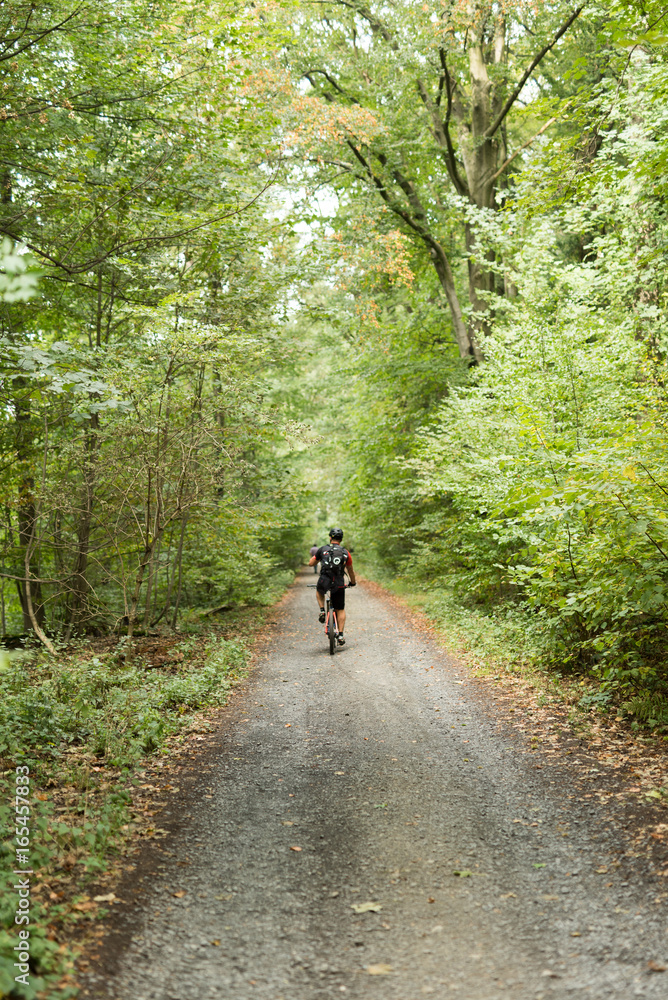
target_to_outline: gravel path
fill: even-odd
[[[651,971],[668,960],[665,906],[655,904],[656,888],[637,879],[628,882],[613,866],[615,845],[595,815],[569,799],[570,788],[551,771],[536,771],[506,733],[497,729],[462,669],[404,616],[362,586],[348,594],[348,645],[330,658],[316,615],[312,573],[304,571],[277,613],[272,649],[260,663],[226,719],[190,806],[192,814],[164,843],[163,863],[149,876],[147,861],[121,890],[126,912],[118,912],[96,975],[88,978],[87,996],[123,1000],[321,1000],[344,997],[374,1000],[417,1000],[421,997],[496,1000],[667,998],[668,972]],[[169,810],[159,821],[169,826]],[[132,916],[132,936],[124,932]]]

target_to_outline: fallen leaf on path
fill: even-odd
[[[73,905],[73,909],[80,912],[86,912],[95,909],[95,903],[91,900],[87,900],[85,901],[81,901]]]
[[[561,978],[560,974],[552,970],[547,969],[542,971],[542,976],[546,978]]]
[[[600,866],[600,867],[596,869],[596,873],[599,874],[605,874],[609,871],[608,870],[607,866]]]
[[[219,939],[214,939],[216,940],[212,940],[211,943],[214,946],[220,946],[221,942]]]
[[[653,960],[648,961],[648,970],[655,972],[665,972],[668,967]]]
[[[570,936],[576,938],[574,937],[579,937],[581,936],[581,932],[577,931],[572,931],[574,932],[571,932]]]
[[[292,727],[292,724],[287,724],[286,723],[285,728],[289,728]]]
[[[545,863],[534,863],[533,866],[535,869],[539,869],[547,867]]]
[[[430,896],[427,901],[431,904],[434,903],[435,903],[435,898]]]
[[[302,848],[299,846],[291,846],[290,849],[291,851],[300,852],[302,851]]]
[[[172,895],[177,898],[183,898],[187,894],[185,890],[181,890],[174,892]]]
[[[513,892],[509,892],[500,896],[501,899],[516,898],[517,898],[517,894]]]
[[[345,775],[345,772],[339,771],[335,772],[334,771],[335,775],[337,775],[341,776]]]
[[[114,892],[108,894],[104,895],[98,895],[93,898],[95,902],[112,902],[117,898]]]
[[[393,971],[393,967],[389,964],[379,964],[369,965],[366,970],[369,975],[389,975]]]
[[[382,908],[382,904],[372,901],[356,904],[350,904],[355,913],[360,914],[368,912],[379,912]]]
[[[294,821],[282,821],[282,825],[289,826],[295,825],[293,823],[293,822]]]
[[[471,877],[473,873],[469,870],[453,870],[453,875],[463,878],[467,877]]]
[[[557,901],[561,898],[557,895],[543,895],[542,898],[545,901]]]

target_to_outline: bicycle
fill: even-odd
[[[339,633],[336,612],[331,605],[331,591],[327,591],[325,599],[325,634],[327,635],[329,643],[329,651],[330,655],[334,655],[338,644],[338,637]],[[349,589],[349,585],[344,585],[343,589]],[[309,585],[310,588],[315,588],[315,585]]]

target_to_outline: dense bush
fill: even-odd
[[[14,983],[14,894],[6,892],[0,901],[0,990],[4,995],[33,997],[42,989],[48,997],[72,995],[60,980],[71,958],[54,936],[54,926],[82,918],[82,913],[71,907],[72,895],[86,891],[90,877],[107,869],[112,855],[118,852],[131,820],[133,770],[146,755],[163,750],[166,740],[192,725],[195,711],[225,703],[230,688],[245,672],[248,653],[244,642],[201,629],[175,641],[169,640],[160,666],[137,654],[129,663],[125,644],[93,656],[88,648],[54,658],[36,651],[4,656],[0,676],[0,758],[7,762],[28,763],[32,777],[30,862],[41,883],[52,887],[63,874],[64,859],[73,877],[58,903],[35,891],[31,911],[31,986],[28,990]],[[13,829],[13,768],[0,776],[0,822],[7,833]],[[8,837],[0,843],[0,857],[8,869],[16,865],[16,844]]]

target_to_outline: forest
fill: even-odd
[[[160,625],[175,627],[193,611],[270,601],[302,558],[310,534],[343,519],[371,574],[427,594],[434,611],[496,622],[512,644],[545,667],[594,677],[600,706],[630,698],[643,721],[668,722],[665,689],[668,457],[665,431],[666,43],[664,11],[642,4],[359,3],[55,2],[2,3],[2,452],[1,629],[9,645],[30,634],[50,652],[85,634],[135,635]]]
[[[127,635],[177,623],[193,610],[269,601],[302,558],[305,544],[333,518],[345,521],[371,574],[428,594],[433,611],[496,622],[514,646],[547,668],[585,673],[596,680],[598,705],[631,698],[644,721],[668,722],[664,699],[668,542],[664,372],[667,29],[663,9],[638,3],[356,3],[55,2],[2,3],[2,385],[3,391],[0,625],[8,643],[30,634],[50,651],[85,633]]]
[[[583,680],[582,708],[630,716],[637,725],[668,733],[668,10],[650,0],[321,0],[94,0],[1,0],[0,5],[0,329],[2,407],[0,497],[1,752],[11,760],[62,745],[82,747],[120,768],[174,732],[160,717],[215,702],[221,695],[216,663],[234,672],[245,655],[234,635],[205,633],[202,678],[146,679],[134,642],[155,635],[195,644],[207,623],[272,605],[330,524],[341,523],[364,576],[419,598],[434,621],[500,644],[507,661]],[[111,705],[124,725],[109,736]]]

